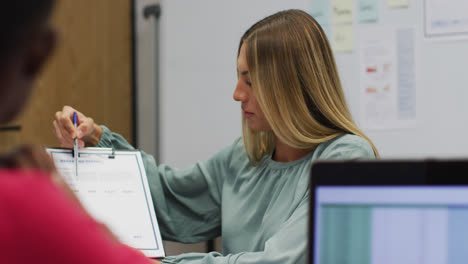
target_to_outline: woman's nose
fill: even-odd
[[[236,101],[244,102],[246,101],[248,97],[246,92],[245,89],[243,89],[241,84],[238,83],[236,86],[233,96],[233,99]]]

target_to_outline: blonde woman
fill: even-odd
[[[352,119],[346,104],[333,56],[324,32],[313,18],[303,11],[289,10],[274,14],[260,21],[247,30],[240,42],[238,53],[238,81],[234,93],[234,100],[241,102],[243,117],[243,136],[208,160],[185,169],[174,169],[165,165],[157,165],[152,156],[145,155],[144,160],[163,236],[166,239],[189,243],[203,241],[223,235],[223,253],[193,253],[167,257],[164,263],[305,263],[306,249],[308,198],[308,172],[313,161],[331,159],[375,158],[378,154],[372,143],[357,127]],[[56,116],[54,123],[56,137],[64,147],[71,147],[73,138],[77,135],[84,145],[133,149],[122,137],[94,123],[92,119],[80,114],[80,124],[76,132],[71,122],[73,108],[66,106]]]

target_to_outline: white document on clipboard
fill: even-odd
[[[59,172],[63,175],[65,179],[89,213],[99,221],[107,225],[116,236],[124,243],[139,250],[148,257],[155,258],[160,258],[165,256],[160,232],[141,155],[140,151],[116,151],[106,148],[80,148],[76,174],[72,149],[47,148]]]

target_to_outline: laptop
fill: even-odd
[[[468,259],[468,160],[428,160],[424,161],[369,161],[321,162],[314,164],[311,169],[310,182],[309,243],[309,263],[316,264],[391,264],[420,264],[467,263]]]

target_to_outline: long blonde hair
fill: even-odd
[[[366,139],[372,147],[377,157],[379,153],[369,138],[357,127],[352,118],[347,106],[333,55],[326,36],[319,24],[308,14],[299,10],[289,10],[279,12],[263,19],[255,24],[245,32],[240,42],[238,55],[242,45],[246,45],[246,55],[252,86],[260,107],[273,131],[254,131],[249,128],[247,119],[243,117],[243,133],[244,145],[250,160],[253,164],[257,164],[264,154],[273,152],[275,145],[276,137],[285,144],[298,149],[311,149],[322,143],[344,134],[354,134]]]

